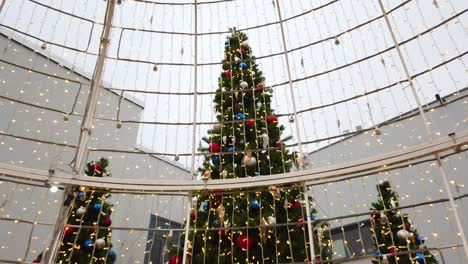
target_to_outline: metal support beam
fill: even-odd
[[[195,158],[196,144],[197,112],[198,103],[197,96],[198,68],[198,5],[198,1],[194,0],[194,53],[195,51],[194,58],[194,104],[192,126],[192,142],[191,169],[192,181],[194,180],[193,178],[195,175]],[[190,227],[190,220],[192,197],[192,192],[189,192],[189,198],[188,202],[186,218],[185,223],[185,228],[184,247],[182,263],[185,264],[191,264],[187,262],[187,255]],[[193,258],[191,258],[191,263]]]
[[[426,117],[419,97],[417,93],[405,60],[402,53],[395,34],[392,27],[387,14],[384,7],[382,0],[379,0],[379,4],[387,26],[398,54],[399,58],[404,70],[407,77],[408,82],[411,88],[413,95],[418,107],[419,112],[422,118],[427,134],[429,137],[430,142],[434,142],[434,137],[429,127],[428,122]],[[465,254],[466,259],[468,260],[468,245],[463,226],[462,226],[458,211],[454,199],[445,170],[440,159],[440,155],[436,152],[434,155],[437,161],[441,176],[444,183],[445,190],[447,194],[458,230],[464,248]]]
[[[72,178],[79,178],[84,170],[84,156],[89,138],[91,133],[97,102],[99,96],[106,56],[110,40],[109,39],[115,7],[116,0],[108,0],[107,5],[103,30],[101,36],[99,49],[99,53],[95,67],[91,83],[90,92],[84,114],[77,148],[74,159],[74,164],[73,168],[75,173]],[[51,244],[50,251],[48,251],[44,258],[44,263],[52,264],[54,262],[60,246],[62,238],[62,231],[66,224],[69,207],[62,206],[60,209],[54,231],[54,238]],[[64,201],[73,191],[72,184],[65,187],[64,196]]]
[[[288,77],[289,90],[290,92],[293,110],[293,113],[299,152],[300,156],[294,158],[302,158],[303,152],[302,142],[297,114],[297,110],[294,89],[292,79],[292,75],[287,46],[284,26],[281,11],[280,1],[276,0],[276,6],[280,28],[283,48],[283,52],[285,59]],[[304,187],[304,193],[306,205],[306,209],[307,227],[309,236],[310,250],[310,262],[314,263],[315,258],[313,238],[312,233],[313,235],[312,227],[310,209],[310,204],[308,199],[308,195],[307,188],[304,181],[303,185]],[[301,161],[298,170],[303,172],[303,166]]]

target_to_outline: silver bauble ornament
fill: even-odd
[[[249,85],[248,84],[246,81],[242,81],[240,84],[241,89],[247,89]]]
[[[257,162],[256,158],[252,156],[245,155],[242,160],[242,164],[247,166],[250,167],[252,166],[256,166]]]
[[[262,133],[262,145],[263,149],[267,149],[268,147],[269,142],[269,138],[268,134],[264,133],[263,135]]]
[[[275,225],[276,223],[276,218],[272,216],[268,216],[267,218],[266,216],[266,221],[268,225]]]
[[[228,175],[228,172],[225,170],[224,169],[221,173],[221,177],[224,179],[226,179]]]
[[[80,216],[84,214],[86,211],[87,210],[83,207],[81,207],[76,210],[76,215]]]
[[[100,238],[96,240],[95,243],[96,247],[99,248],[103,248],[105,245],[106,244],[104,239]]]
[[[410,234],[407,230],[403,229],[400,230],[396,233],[398,234],[396,234],[399,239],[406,240],[409,238]]]

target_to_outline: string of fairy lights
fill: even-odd
[[[360,35],[380,36],[385,39],[385,26],[380,19],[356,28],[349,20],[338,20],[341,13],[355,18],[364,17],[364,23],[379,17],[375,1],[366,6],[371,8],[347,9],[346,1],[332,1],[315,8],[302,1],[298,3],[290,0],[284,2],[288,7],[298,4],[300,12],[284,20],[288,34],[291,38],[287,40],[288,51],[297,63],[291,65],[294,75],[294,89],[300,90],[294,99],[287,92],[286,70],[282,62],[278,63],[283,54],[276,50],[280,39],[270,21],[276,21],[266,12],[261,12],[251,21],[255,26],[248,26],[247,33],[253,36],[249,42],[255,52],[259,54],[257,61],[267,78],[267,87],[272,87],[276,95],[285,95],[286,100],[274,100],[276,112],[291,134],[295,136],[294,122],[299,122],[300,133],[306,137],[300,142],[310,150],[318,149],[332,143],[343,139],[345,135],[358,135],[367,130],[369,137],[379,123],[397,116],[402,118],[387,122],[388,126],[406,126],[402,122],[408,118],[403,114],[412,107],[412,96],[405,92],[401,93],[407,86],[398,79],[388,67],[397,68],[399,64],[391,50],[381,53],[376,39],[364,40]],[[184,63],[185,54],[194,54],[184,44],[179,51],[177,37],[184,34],[170,34],[166,43],[159,37],[160,32],[152,29],[143,32],[152,36],[147,37],[142,33],[145,26],[132,19],[129,25],[113,25],[112,38],[121,41],[115,44],[122,52],[107,58],[106,75],[111,81],[103,84],[118,94],[106,93],[99,107],[105,111],[96,115],[96,127],[101,126],[105,130],[104,137],[94,136],[88,159],[109,154],[116,160],[122,161],[121,171],[112,171],[116,175],[130,174],[145,178],[140,172],[145,165],[150,169],[161,165],[150,161],[151,155],[171,157],[164,160],[171,163],[173,159],[179,159],[187,165],[191,147],[184,143],[192,141],[188,126],[192,123],[179,121],[185,119],[186,113],[180,108],[171,112],[170,102],[175,101],[181,106],[184,96],[188,98],[189,109],[193,109],[193,92],[184,90],[180,87],[194,82],[192,75],[187,78],[177,77],[184,73],[183,67],[192,67],[192,63]],[[24,64],[2,59],[1,78],[7,80],[21,73],[26,77],[20,94],[2,94],[0,107],[13,103],[14,107],[8,121],[15,129],[1,129],[0,148],[13,158],[15,154],[24,152],[13,144],[19,139],[34,143],[34,151],[41,151],[40,145],[48,146],[42,152],[52,153],[59,149],[72,149],[74,142],[69,139],[63,142],[61,127],[45,130],[35,130],[33,122],[26,134],[16,128],[24,117],[18,113],[26,110],[39,112],[44,116],[54,112],[54,120],[62,125],[62,115],[79,124],[82,115],[81,110],[90,85],[83,77],[78,80],[65,78],[54,72],[52,57],[66,57],[73,58],[69,64],[77,68],[92,63],[96,54],[91,43],[90,49],[81,49],[76,37],[67,34],[64,41],[65,45],[54,41],[61,33],[52,23],[50,39],[42,39],[42,28],[33,34],[29,28],[23,34],[13,33],[24,22],[19,19],[11,25],[7,35],[19,41],[19,45],[25,48],[33,35],[37,37],[35,42],[45,57],[47,71],[39,71],[34,58],[36,51],[30,51],[32,64]],[[436,80],[439,75],[447,76],[456,92],[464,89],[466,85],[452,74],[451,68],[457,65],[466,70],[465,57],[466,52],[458,39],[454,39],[450,30],[457,26],[462,28],[466,10],[455,9],[453,1],[437,1],[440,6],[449,7],[450,11],[443,13],[439,7],[434,9],[439,16],[437,22],[424,16],[428,4],[413,0],[404,2],[390,13],[402,15],[408,20],[416,12],[420,13],[422,26],[418,27],[409,23],[406,33],[399,32],[402,26],[395,26],[395,30],[401,39],[409,44],[416,43],[415,47],[408,47],[406,56],[410,57],[413,50],[422,51],[428,43],[432,43],[436,50],[442,56],[443,61],[431,61],[426,52],[421,52],[424,63],[421,69],[414,67],[415,81],[426,104],[434,99],[434,94],[445,94],[444,89]],[[161,194],[144,195],[132,194],[116,194],[117,221],[122,222],[123,228],[113,227],[121,236],[116,236],[120,257],[132,261],[132,248],[145,248],[149,244],[149,250],[144,250],[147,256],[154,247],[154,235],[150,243],[147,235],[148,219],[125,217],[131,211],[118,205],[121,200],[129,199],[137,201],[133,211],[147,215],[158,210],[163,217],[170,219],[183,215],[170,210],[157,208],[163,203],[166,207],[179,202],[184,208],[180,210],[184,213],[189,202],[182,201],[176,196],[162,202],[158,201]],[[213,97],[215,84],[209,80],[216,79],[219,73],[219,56],[223,44],[220,40],[228,31],[213,22],[223,20],[223,14],[231,13],[240,20],[246,18],[245,10],[249,8],[250,4],[242,2],[235,4],[228,2],[202,5],[200,14],[217,14],[209,17],[209,24],[214,26],[207,31],[198,33],[207,43],[198,52],[201,71],[199,75],[200,99],[201,108],[209,108]],[[369,205],[362,202],[370,200],[353,194],[354,181],[366,182],[360,190],[365,194],[375,193],[373,184],[378,181],[373,178],[368,182],[366,177],[360,177],[350,182],[332,183],[324,196],[320,194],[321,185],[309,187],[313,196],[322,198],[313,202],[322,209],[320,218],[333,218],[334,207],[339,207],[341,216],[359,220],[363,219],[351,215],[357,212],[367,211]],[[30,93],[28,88],[40,76],[58,84],[53,88],[66,89],[77,94],[67,108],[51,107],[39,102],[39,98],[54,99],[52,94],[39,95]],[[151,1],[122,1],[116,12],[122,17],[125,11],[125,4],[144,5],[143,16],[154,16],[156,9],[164,15],[159,19],[185,23],[193,21],[193,17],[175,17],[170,4],[157,4]],[[135,130],[138,134],[139,145],[149,145],[143,139],[146,135],[152,139],[149,150],[136,152],[126,147],[122,148],[101,142],[106,141],[105,137],[123,139],[122,130]],[[443,121],[437,121],[446,117],[454,126],[463,128],[463,120],[458,120],[442,106],[433,112],[429,112],[428,117],[435,131],[445,131]],[[120,49],[121,46],[135,47],[143,41],[157,42],[159,38],[159,53],[169,53],[169,61],[156,61],[157,69],[153,69],[154,62],[148,53],[141,49]],[[125,108],[129,107],[131,100],[139,102],[145,106],[163,105],[166,111],[139,119],[139,115],[127,115]],[[9,207],[0,207],[0,212],[14,213],[13,201],[32,200],[32,190],[27,197],[14,194],[14,190],[23,184],[7,183],[3,197],[8,199]],[[377,152],[371,151],[369,147],[362,147],[368,156],[389,152],[388,144],[392,136],[391,129],[382,128],[382,136],[373,135],[370,140],[376,140]],[[431,200],[437,197],[430,186],[438,186],[443,191],[442,184],[436,180],[428,181],[424,169],[419,172],[420,179],[413,180],[425,190],[419,197]],[[449,245],[452,240],[444,240],[440,227],[433,221],[423,227],[434,232],[430,244],[439,248]],[[213,115],[201,110],[197,118],[197,138],[206,134],[206,128],[215,125]],[[436,219],[440,209],[427,206],[421,209],[414,207],[410,213],[415,215],[416,222],[422,222],[418,219]],[[333,164],[348,161],[350,157],[333,148],[328,157],[322,156],[321,164]],[[19,255],[21,259],[33,257],[49,245],[45,241],[39,246],[34,242],[29,253]],[[40,5],[45,11],[45,15],[39,18],[39,24],[45,24],[51,13],[60,12],[65,5],[63,0],[56,10]],[[447,158],[447,168],[454,174],[453,168],[466,161],[466,151],[457,156],[457,163],[451,158]],[[100,4],[96,3],[93,15],[85,19],[77,15],[77,19],[87,21],[97,27],[102,24],[97,15]],[[409,177],[411,173],[401,169],[400,173],[382,175],[397,186],[403,174]],[[313,34],[309,31],[301,32],[297,25],[303,23],[327,29],[323,35],[321,30]],[[437,38],[441,32],[446,34],[454,47],[449,53]],[[290,123],[291,99],[298,103],[300,115]],[[149,178],[159,177],[169,180],[173,174],[171,168],[159,173],[151,172]],[[177,72],[166,80],[157,79],[155,84],[149,76],[153,74],[162,75],[169,72]],[[367,69],[381,63],[386,68],[379,75]],[[32,212],[32,223],[41,214],[35,212],[34,204],[24,210]],[[452,185],[463,190],[463,179],[454,179]],[[336,219],[331,227],[343,227],[347,221]],[[169,27],[161,30],[169,32],[179,31],[175,22]],[[47,197],[52,195],[43,188],[31,187]],[[171,134],[162,132],[170,127],[175,135],[175,142],[171,144]],[[395,84],[372,94],[370,88],[379,89],[387,84],[392,84],[396,80]],[[136,127],[141,124],[150,128],[151,132],[145,133]],[[12,217],[18,219],[30,219],[29,215],[21,213]],[[348,47],[352,56],[342,55],[341,47]],[[142,228],[140,233],[131,237],[129,233],[136,227]],[[10,12],[14,6],[8,2],[2,12]],[[364,45],[375,42],[376,50],[366,49]],[[297,139],[293,139],[293,143],[286,145],[292,149],[297,149]],[[262,10],[262,4],[254,1],[255,10]],[[410,195],[405,201],[409,204],[417,202]],[[77,6],[75,2],[68,14],[75,14]],[[380,111],[381,114],[371,113],[385,107],[393,111]],[[26,1],[20,1],[20,10],[27,8]],[[444,219],[452,229],[452,233],[457,231],[448,219]],[[20,233],[20,228],[18,224],[10,233]],[[119,76],[124,76],[122,83],[112,81]],[[460,106],[466,110],[466,99],[462,99]],[[203,153],[196,153],[198,162],[203,159]],[[9,42],[8,50],[15,48],[16,43]],[[328,116],[329,112],[333,118],[318,119],[317,116]],[[134,162],[128,158],[134,156],[143,162]],[[455,247],[454,252],[463,258],[462,252]],[[135,72],[145,82],[132,77]],[[302,43],[293,41],[299,36],[303,38]],[[362,130],[355,130],[356,124],[362,124]],[[335,33],[330,24],[336,24],[338,29]],[[119,98],[117,105],[108,98]],[[46,162],[48,156],[41,155],[41,161]],[[385,79],[384,85],[378,82],[379,77]],[[321,57],[313,52],[322,49]],[[133,17],[137,16],[137,8],[133,8]],[[366,84],[362,90],[358,87],[366,82],[373,85]],[[14,164],[21,165],[20,160],[12,160]],[[427,78],[433,85],[423,83]],[[397,149],[408,145],[402,142],[402,146],[395,146]],[[275,69],[274,74],[269,73],[269,68]],[[343,230],[343,241],[348,240]],[[66,28],[72,28],[70,19]],[[57,71],[65,70],[61,64]],[[313,91],[304,87],[316,87]],[[355,74],[358,78],[352,78],[350,74]],[[39,47],[45,42],[45,49]],[[403,100],[409,106],[402,106]],[[329,195],[336,194],[336,200]],[[163,229],[166,232],[177,229]],[[160,142],[155,139],[162,135]],[[317,21],[325,21],[321,26]],[[75,90],[79,86],[85,90]],[[361,100],[365,104],[355,104]],[[67,160],[59,160],[62,165]],[[55,206],[60,206],[60,202],[55,202]],[[27,0],[38,5],[39,2]],[[117,66],[124,62],[126,66]],[[169,238],[163,242],[169,244]],[[184,32],[190,36],[194,33]],[[123,38],[123,34],[131,34]],[[47,117],[39,117],[45,121]],[[331,228],[327,232],[333,234]],[[388,95],[392,100],[385,99]],[[332,17],[327,21],[327,15]],[[256,35],[265,37],[259,39]],[[360,150],[354,149],[354,154]],[[15,51],[19,55],[22,51]],[[290,223],[291,227],[297,223]],[[166,45],[172,48],[165,49]],[[422,135],[410,135],[416,137]]]

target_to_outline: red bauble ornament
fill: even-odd
[[[109,227],[112,223],[112,221],[110,217],[108,217],[104,219],[103,224],[105,227]]]
[[[396,253],[397,253],[397,249],[393,247],[389,249],[389,253],[393,254]]]
[[[237,247],[245,251],[248,251],[252,249],[254,243],[252,238],[246,235],[241,235],[237,237],[236,242]]]
[[[216,142],[214,142],[209,145],[209,150],[211,153],[215,153],[220,152],[221,148],[220,144]]]
[[[169,260],[169,264],[182,264],[182,260],[183,260],[181,256],[176,255],[172,255],[174,256],[171,256]]]
[[[194,211],[192,211],[190,216],[192,221],[194,221],[196,218],[196,212]]]
[[[65,227],[64,236],[67,237],[71,236],[75,230],[75,228],[70,226],[66,226],[68,227]]]
[[[280,140],[276,140],[278,141],[275,141],[274,145],[276,148],[280,148],[282,146],[282,142]]]
[[[261,92],[264,90],[264,84],[262,83],[258,83],[257,86],[257,90]]]
[[[226,236],[227,232],[226,229],[222,229],[218,231],[218,235],[219,237],[223,237]]]
[[[31,262],[33,263],[40,263],[40,261],[36,259]]]
[[[266,118],[268,119],[266,119],[268,124],[272,124],[273,123],[278,122],[278,118],[276,116],[272,115],[271,115]]]
[[[215,199],[214,199],[210,201],[210,207],[215,209],[219,207],[220,203],[219,200]]]
[[[255,120],[251,119],[246,122],[246,126],[249,128],[253,128],[255,124]]]
[[[409,223],[405,223],[404,226],[406,230],[410,230],[411,226],[411,224]]]
[[[315,264],[322,264],[321,257],[319,256],[318,255],[315,259]]]
[[[298,201],[296,201],[290,204],[290,208],[294,209],[301,208],[302,206],[302,204]]]
[[[305,223],[305,222],[303,218],[300,218],[296,220],[297,225],[300,227],[306,224]]]
[[[228,69],[225,73],[226,76],[230,78],[231,76],[232,78],[232,72],[229,70]]]
[[[241,48],[239,51],[239,52],[241,55],[245,55],[246,54],[246,50]]]
[[[93,170],[94,171],[100,172],[102,168],[101,164],[99,163],[93,163],[92,162],[91,167]]]
[[[235,107],[240,107],[243,105],[239,102],[237,102],[236,104],[235,102]]]

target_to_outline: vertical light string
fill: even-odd
[[[192,180],[194,179],[195,169],[195,161],[196,139],[196,130],[197,122],[196,124],[197,116],[197,90],[198,72],[197,74],[198,66],[198,15],[197,11],[198,7],[198,1],[194,0],[194,53],[194,94],[193,92],[194,100],[194,104],[192,128],[192,137],[191,172],[191,176]],[[186,254],[189,236],[190,222],[191,206],[187,206],[186,223],[185,230],[184,247],[182,263],[186,263],[187,259],[187,254]],[[188,195],[189,201],[188,199],[189,204],[192,200],[192,193],[189,191]]]
[[[418,106],[419,113],[424,123],[424,125],[430,141],[434,140],[432,133],[430,129],[423,109],[420,100],[413,83],[412,78],[407,67],[406,63],[395,35],[384,7],[382,0],[378,0],[379,4],[385,20],[387,26],[390,33],[399,57],[401,63],[407,77],[408,82],[410,86],[415,100]],[[438,166],[444,183],[447,194],[458,229],[460,238],[461,238],[465,253],[465,256],[468,260],[468,245],[462,224],[457,210],[452,191],[451,191],[445,170],[442,165],[440,157],[438,153],[435,153],[434,155],[437,161]]]
[[[292,99],[292,103],[294,120],[297,120],[297,112],[295,99],[293,86],[292,81],[292,77],[287,47],[286,44],[286,40],[284,27],[281,12],[281,7],[279,1],[280,0],[276,0],[276,5],[279,22],[280,26],[281,34],[282,41],[283,51],[285,58],[288,76],[288,80],[290,92]],[[303,189],[305,197],[306,208],[307,218],[307,225],[310,243],[310,248],[311,261],[313,262],[315,258],[313,242],[312,229],[312,225],[310,217],[310,202],[308,198],[307,188],[304,182],[303,185]],[[299,123],[296,121],[295,123],[297,139],[299,151],[302,156],[302,142],[300,134]],[[297,169],[300,171],[304,169],[301,162]]]
[[[90,134],[90,130],[93,122],[100,88],[103,74],[103,70],[109,44],[109,38],[115,6],[115,0],[109,0],[106,7],[105,21],[101,38],[101,42],[99,48],[99,55],[96,64],[89,95],[84,116],[74,161],[75,177],[79,177],[82,170],[81,166],[83,161],[83,157]],[[52,264],[58,252],[60,246],[63,227],[66,223],[67,215],[69,210],[62,206],[60,209],[54,232],[55,241],[54,239],[51,244],[51,249],[47,263]],[[64,198],[65,200],[67,195],[71,194],[71,186],[68,185],[64,193]]]

